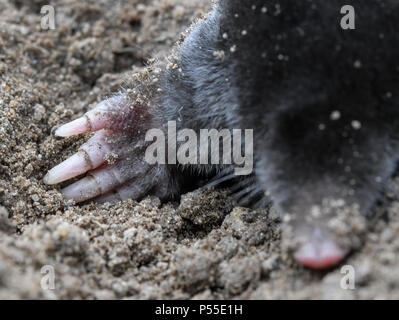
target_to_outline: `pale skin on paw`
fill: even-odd
[[[96,134],[81,146],[78,152],[50,170],[44,178],[44,182],[49,185],[55,185],[86,173],[82,179],[66,187],[61,191],[67,200],[73,200],[78,203],[93,199],[97,202],[102,202],[132,199],[138,199],[146,195],[151,189],[160,196],[164,196],[164,192],[159,191],[163,188],[162,181],[165,174],[163,168],[151,166],[141,159],[142,154],[137,154],[137,160],[130,154],[128,159],[118,159],[114,164],[108,164],[105,157],[116,148],[112,137],[116,134],[111,128],[107,128],[109,114],[116,112],[115,106],[119,105],[128,98],[124,96],[116,96],[100,103],[93,109],[81,117],[58,128],[55,132],[55,136],[66,137],[91,132]],[[136,170],[126,170],[127,165],[135,163]],[[129,145],[121,146],[127,149]]]

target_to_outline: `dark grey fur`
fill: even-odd
[[[397,136],[399,132],[399,83],[398,79],[399,55],[397,24],[399,20],[399,5],[394,1],[353,1],[349,3],[335,0],[323,1],[297,1],[293,0],[263,1],[222,0],[205,20],[197,24],[181,46],[178,64],[182,71],[168,71],[162,86],[161,107],[166,120],[175,120],[180,117],[182,127],[195,129],[208,128],[253,128],[255,137],[256,180],[261,189],[267,189],[276,203],[286,211],[305,210],[325,197],[345,198],[350,202],[358,202],[365,211],[375,202],[386,181],[394,172],[399,155]],[[343,30],[340,26],[340,9],[345,4],[352,4],[356,10],[356,30]],[[332,121],[329,117],[335,109],[341,112],[340,120]],[[360,121],[362,128],[356,131],[352,126],[352,121]],[[223,50],[224,59],[215,58],[214,52]],[[267,7],[267,13],[262,12],[262,7]],[[326,128],[320,131],[320,125]]]
[[[197,131],[207,128],[229,128],[254,129],[255,173],[242,186],[249,187],[248,194],[258,196],[267,190],[275,204],[282,210],[297,215],[307,215],[311,207],[326,198],[345,199],[348,204],[357,203],[366,213],[376,202],[390,177],[394,174],[399,156],[399,33],[397,29],[399,18],[399,2],[390,0],[347,1],[331,0],[278,0],[274,1],[246,0],[220,0],[208,17],[196,24],[179,48],[176,61],[178,69],[165,69],[160,84],[162,91],[156,98],[159,114],[153,116],[165,124],[169,120],[176,120],[181,128],[191,128]],[[166,187],[162,195],[166,198],[180,194],[185,174],[199,178],[228,175],[229,167],[199,166],[176,166],[159,169],[168,173],[161,176],[174,182]],[[352,4],[356,10],[356,30],[343,30],[340,26],[341,6]],[[338,110],[341,116],[338,120],[332,120],[331,115]],[[361,128],[355,128],[354,124],[361,123]],[[223,51],[224,55],[214,55]]]

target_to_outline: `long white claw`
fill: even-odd
[[[44,183],[51,185],[57,184],[75,177],[94,169],[100,166],[105,162],[104,158],[109,149],[105,140],[105,135],[104,131],[100,131],[91,138],[84,144],[83,144],[78,152],[60,164],[50,170],[43,179]]]
[[[63,189],[62,192],[66,200],[73,200],[78,203],[94,198],[102,194],[102,190],[99,184],[92,175],[90,175]]]
[[[77,135],[82,133],[93,132],[97,131],[101,129],[105,128],[106,122],[106,114],[111,111],[113,106],[120,102],[122,98],[121,96],[116,96],[103,101],[98,104],[94,109],[89,111],[79,118],[60,127],[56,130],[54,134],[61,137],[68,137],[73,135]]]
[[[123,177],[119,175],[118,170],[114,167],[107,167],[105,168],[96,170],[90,173],[89,175],[82,179],[63,189],[62,192],[64,196],[67,200],[71,199],[78,203],[82,202],[107,193],[112,190],[117,186],[122,184],[124,181]]]
[[[105,122],[101,115],[94,116],[87,113],[83,116],[58,128],[54,134],[60,137],[68,137],[73,135],[77,135],[83,133],[95,131],[100,129],[105,126]]]
[[[43,180],[45,184],[52,185],[57,184],[77,176],[91,169],[91,165],[86,159],[86,155],[84,151],[80,151],[75,154],[60,164],[50,170],[46,175]]]

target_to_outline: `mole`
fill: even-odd
[[[333,0],[218,0],[208,14],[194,23],[181,37],[168,56],[150,64],[146,70],[133,76],[132,86],[100,103],[82,117],[57,128],[55,135],[65,137],[90,132],[95,133],[74,155],[49,171],[44,178],[45,184],[54,185],[85,174],[82,178],[61,190],[64,197],[78,203],[90,200],[105,202],[156,196],[165,201],[176,198],[196,183],[211,186],[231,182],[230,187],[239,204],[261,209],[271,202],[281,215],[282,225],[287,227],[287,237],[292,238],[293,257],[302,265],[317,269],[328,268],[341,262],[355,246],[353,236],[362,229],[362,218],[371,215],[396,170],[399,154],[399,34],[397,30],[399,2],[391,0],[347,1],[356,11],[356,28],[344,30],[341,25],[343,1]],[[168,124],[173,121],[178,130],[188,128],[199,135],[202,129],[253,129],[253,171],[250,175],[236,176],[232,164],[174,163],[159,164],[145,161],[146,151],[153,141],[146,139],[148,131],[155,128],[168,135]],[[177,139],[177,147],[185,140]]]

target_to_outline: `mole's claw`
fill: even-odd
[[[107,193],[125,182],[125,178],[121,175],[119,170],[114,166],[108,166],[108,167],[96,170],[91,172],[84,178],[63,189],[62,192],[64,196],[67,200],[71,199],[78,203],[88,200]]]
[[[70,179],[94,169],[98,167],[105,162],[104,158],[109,149],[105,140],[105,131],[101,131],[97,133],[84,144],[83,144],[78,152],[60,164],[50,170],[43,179],[44,183],[51,185],[57,184]]]
[[[111,112],[113,106],[122,100],[121,96],[116,96],[103,101],[98,104],[94,109],[89,111],[79,118],[73,121],[63,125],[56,130],[54,134],[57,136],[64,137],[81,134],[81,133],[94,132],[99,130],[105,128],[106,122],[106,114]]]
[[[85,160],[85,154],[81,150],[60,164],[53,168],[47,173],[43,179],[44,183],[50,185],[54,185],[72,178],[81,174],[89,170],[90,168]]]
[[[125,175],[123,162],[114,165],[92,171],[84,178],[63,189],[62,192],[67,201],[71,199],[78,203],[92,199],[96,202],[100,203],[111,202],[129,199],[139,199],[147,195],[150,190],[153,190],[155,195],[162,197],[162,191],[167,190],[168,181],[166,175],[166,168],[159,169],[142,164],[140,169],[132,171],[133,174]]]
[[[315,269],[323,269],[334,266],[343,260],[347,254],[349,250],[341,246],[329,235],[328,235],[317,227],[312,234],[304,241],[302,241],[300,245],[295,254],[295,259],[301,264],[307,267]]]

